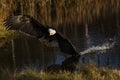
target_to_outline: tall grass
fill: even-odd
[[[10,31],[6,30],[2,22],[0,22],[0,47],[2,47],[5,43],[9,42],[17,36],[18,35],[13,34],[16,33],[14,31]]]
[[[16,10],[18,13],[27,14],[34,16],[35,18],[39,19],[42,24],[46,24],[52,26],[57,26],[61,24],[73,24],[71,23],[77,24],[82,23],[84,24],[89,23],[98,19],[102,17],[103,18],[108,15],[110,15],[112,16],[113,14],[117,15],[120,11],[120,0],[18,0],[0,0],[0,20],[2,20],[10,13],[11,13]]]
[[[72,73],[68,71],[51,72],[41,72],[30,69],[24,70],[26,71],[17,72],[15,77],[13,77],[14,75],[8,70],[1,70],[0,79],[1,80],[15,80],[13,79],[18,80],[119,80],[120,78],[120,71],[114,70],[110,70],[106,68],[96,68],[95,66],[91,65],[89,66],[85,66],[81,67],[81,69],[74,73]]]

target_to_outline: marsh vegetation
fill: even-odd
[[[119,39],[120,29],[120,0],[0,0],[0,68],[1,66],[0,73],[0,80],[11,80],[15,79],[20,80],[45,80],[49,79],[53,80],[81,80],[79,79],[86,80],[119,80],[120,76],[120,71],[119,73],[120,65],[119,66],[120,58],[119,50],[120,46],[119,44],[120,37]],[[101,45],[105,43],[107,43],[116,42],[115,48],[106,52],[103,52],[107,54],[90,55],[84,58],[80,59],[79,58],[79,62],[83,67],[80,66],[80,69],[76,72],[72,73],[68,71],[48,72],[40,71],[42,70],[53,64],[59,64],[61,65],[67,57],[60,52],[59,53],[58,48],[49,46],[35,39],[20,33],[13,31],[6,30],[3,24],[5,19],[8,15],[12,15],[13,14],[21,14],[30,15],[39,21],[41,24],[51,26],[58,30],[61,33],[66,37],[71,40],[79,52],[84,50],[92,46]],[[88,66],[89,62],[91,61],[95,62],[97,66]],[[87,64],[85,66],[81,64],[81,62]],[[14,47],[12,42],[11,40],[15,41],[14,42]],[[102,67],[108,67],[106,68],[100,68]],[[13,71],[16,70],[15,72]]]

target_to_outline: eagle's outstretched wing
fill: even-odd
[[[27,34],[34,36],[38,38],[45,36],[49,35],[48,34],[48,30],[47,32],[48,28],[39,23],[39,22],[30,16],[26,15],[10,15],[12,16],[8,16],[5,21],[5,26],[6,26],[8,30],[18,30]]]
[[[67,39],[65,38],[55,30],[54,29],[47,26],[44,26],[41,24],[36,20],[30,16],[26,15],[11,15],[13,16],[8,16],[5,21],[5,26],[6,26],[8,30],[16,30],[21,31],[30,35],[37,37],[38,39],[42,37],[45,37],[43,38],[50,40],[48,41],[56,40],[58,42],[60,50],[65,53],[70,54],[73,56],[79,55],[78,54],[75,49],[71,42]]]
[[[50,38],[51,40],[53,38],[54,41],[55,39],[58,43],[59,47],[62,53],[63,52],[69,54],[73,56],[79,56],[78,51],[77,53],[76,49],[69,39],[65,38],[64,36],[57,32],[57,33]]]

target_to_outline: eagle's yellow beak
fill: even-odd
[[[50,32],[49,34],[50,36],[54,35],[54,32]]]

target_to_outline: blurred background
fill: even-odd
[[[13,68],[15,67],[19,69],[23,69],[27,67],[30,67],[40,69],[46,68],[46,67],[51,65],[52,64],[60,64],[66,59],[67,59],[68,55],[65,55],[61,52],[60,52],[58,47],[53,47],[37,40],[33,38],[17,32],[11,31],[7,31],[4,27],[3,22],[8,15],[16,14],[20,14],[29,15],[33,17],[41,23],[41,24],[46,25],[53,27],[67,38],[71,40],[71,41],[75,46],[78,52],[84,51],[84,50],[88,49],[93,46],[110,45],[115,42],[115,46],[111,49],[101,53],[101,52],[97,53],[93,55],[88,55],[84,57],[78,61],[87,64],[90,62],[92,62],[100,66],[106,66],[112,68],[120,69],[120,55],[119,51],[120,47],[119,43],[120,37],[119,38],[120,32],[120,0],[0,0],[0,65],[3,69],[4,68],[8,67]]]

